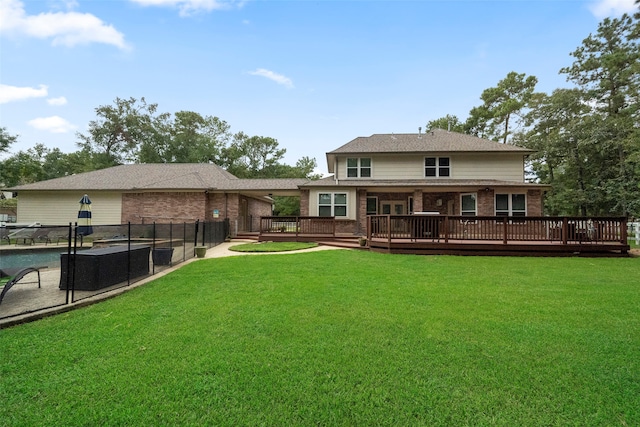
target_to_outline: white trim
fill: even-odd
[[[451,156],[427,156],[425,155],[423,159],[423,176],[428,179],[439,178],[441,177],[440,170],[441,169],[440,164],[440,159],[447,159],[449,163],[447,167],[449,174],[445,176],[441,176],[444,178],[452,178],[452,163]],[[429,168],[435,168],[436,176],[427,176],[426,171],[427,169],[426,160],[431,158],[435,159],[435,166],[429,166]]]
[[[478,197],[476,192],[472,192],[474,193],[461,193],[460,196],[460,216],[465,215],[463,209],[463,197],[466,196],[473,196],[474,198],[475,203],[475,207],[473,215],[467,215],[470,216],[477,216],[478,206]]]
[[[513,203],[513,196],[515,195],[524,196],[524,212],[520,210],[517,211],[518,214],[524,213],[524,217],[528,215],[528,211],[527,194],[525,193],[494,193],[494,215],[498,217],[497,200],[497,196],[504,195],[508,196],[508,203],[507,216],[514,216]],[[501,212],[505,212],[502,209]]]

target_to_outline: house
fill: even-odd
[[[310,181],[301,185],[301,216],[332,216],[336,218],[336,231],[342,233],[365,234],[367,215],[385,214],[402,215],[418,213],[437,213],[445,215],[482,216],[542,216],[543,194],[550,186],[525,182],[525,158],[534,151],[512,145],[499,143],[463,134],[436,129],[427,133],[407,134],[377,134],[367,137],[359,137],[327,154],[328,171],[334,175],[315,181]]]
[[[303,179],[239,179],[215,164],[129,164],[15,187],[10,190],[19,192],[17,217],[20,222],[39,222],[43,224],[65,224],[76,221],[79,200],[86,192],[92,200],[93,224],[161,223],[219,219],[230,219],[234,231],[258,230],[259,217],[272,215],[272,195],[300,195],[302,216],[335,217],[337,233],[364,234],[367,215],[386,214],[409,214],[425,212],[453,215],[486,216],[542,216],[543,193],[549,186],[525,182],[525,159],[533,151],[508,144],[503,144],[467,135],[437,129],[423,134],[377,134],[367,137],[359,137],[336,149],[327,153],[329,177],[314,181]]]
[[[18,221],[25,223],[39,222],[50,225],[62,225],[77,221],[79,201],[85,193],[90,196],[92,203],[92,225],[131,223],[177,223],[201,220],[230,219],[232,232],[249,231],[257,226],[260,217],[272,215],[272,195],[295,196],[299,194],[298,188],[307,179],[240,179],[214,164],[129,164],[15,187],[10,190],[18,192]]]

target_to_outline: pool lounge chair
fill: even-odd
[[[50,229],[44,228],[38,228],[31,234],[29,236],[19,237],[16,238],[16,245],[18,244],[18,240],[22,239],[23,243],[32,245],[38,242],[44,242],[46,246],[48,244],[52,242],[49,236]]]
[[[6,293],[16,284],[27,275],[33,272],[36,272],[38,277],[38,288],[41,288],[40,272],[39,269],[44,267],[26,267],[28,268],[14,269],[12,268],[0,269],[0,280],[2,279],[9,278],[2,289],[0,293],[0,303],[1,303]],[[36,283],[34,282],[23,282],[26,283]]]
[[[8,231],[7,227],[2,226],[1,228],[0,226],[0,241],[4,241],[5,239],[10,245],[9,229]]]

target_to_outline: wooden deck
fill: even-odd
[[[369,241],[368,246],[370,250],[378,252],[431,255],[439,254],[458,255],[471,255],[550,256],[627,256],[630,246],[615,242],[604,244],[567,243],[548,241],[506,242],[506,244],[500,241],[479,241],[450,239],[447,243],[440,241],[434,242],[418,241],[407,239],[394,239],[390,244],[387,240],[374,238]]]
[[[429,215],[374,215],[367,218],[366,248],[376,252],[416,254],[494,255],[539,256],[627,256],[630,248],[627,242],[627,229],[626,218],[538,217],[480,217]],[[334,218],[296,217],[263,217],[261,221],[260,241],[313,241],[345,247],[358,247],[358,236],[336,234]]]

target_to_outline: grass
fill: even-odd
[[[240,252],[279,252],[292,251],[312,248],[318,246],[318,243],[306,242],[263,242],[259,243],[251,243],[235,245],[230,247],[228,250]]]
[[[112,300],[58,316],[0,331],[0,419],[4,425],[416,425],[441,426],[640,425],[640,259],[465,257],[420,257],[337,250],[255,257],[232,257],[198,261]]]

